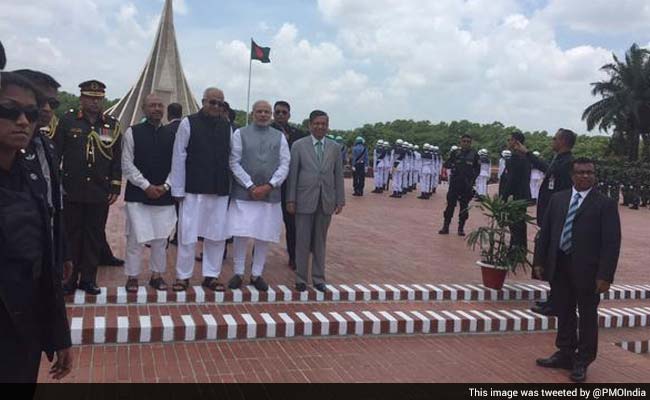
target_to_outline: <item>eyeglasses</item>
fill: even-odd
[[[222,107],[224,106],[224,102],[219,100],[209,100],[205,99],[203,100],[208,102],[207,103],[213,106],[217,106]]]
[[[2,105],[0,103],[0,119],[4,119],[8,120],[17,121],[23,113],[27,120],[32,123],[38,120],[39,114],[39,110],[36,106],[21,107],[17,107]]]

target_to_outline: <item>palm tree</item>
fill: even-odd
[[[600,131],[607,131],[612,128],[619,132],[625,144],[627,158],[631,161],[637,161],[639,153],[640,135],[646,140],[650,139],[650,51],[633,44],[624,56],[626,61],[622,62],[613,54],[614,62],[604,65],[601,69],[609,75],[609,80],[592,83],[592,94],[603,98],[584,110],[582,118],[587,123],[587,127],[591,132],[597,125]]]

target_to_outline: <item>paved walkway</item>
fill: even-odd
[[[282,243],[271,248],[264,276],[278,293],[273,303],[246,289],[237,294],[230,292],[222,299],[228,304],[214,305],[215,298],[205,292],[202,298],[210,304],[193,304],[203,295],[190,291],[187,298],[178,298],[170,292],[161,299],[160,295],[143,289],[141,295],[123,296],[119,288],[125,281],[122,268],[100,267],[97,284],[107,288],[106,304],[95,305],[83,296],[69,299],[69,315],[74,318],[84,344],[108,337],[116,342],[126,322],[127,329],[144,316],[168,316],[174,342],[137,344],[128,332],[128,345],[95,344],[74,347],[75,369],[68,382],[472,382],[568,382],[566,371],[542,370],[534,365],[534,358],[550,355],[554,350],[554,332],[458,333],[453,330],[454,322],[467,315],[480,317],[487,310],[504,310],[522,322],[508,322],[508,330],[513,326],[541,328],[541,321],[530,322],[524,311],[529,305],[528,299],[543,296],[543,283],[529,279],[527,272],[509,277],[507,283],[512,284],[506,301],[503,296],[480,295],[480,272],[474,265],[478,255],[467,248],[461,237],[438,235],[445,203],[446,187],[442,186],[430,201],[418,200],[414,192],[401,199],[368,193],[362,198],[350,196],[350,186],[344,213],[333,218],[328,241],[327,279],[342,292],[339,299],[317,299],[312,292],[306,300],[285,292],[279,285],[292,289],[294,280]],[[620,208],[623,227],[623,247],[616,282],[619,291],[601,304],[601,322],[612,329],[601,329],[599,358],[589,371],[589,382],[650,382],[650,364],[646,355],[637,355],[614,344],[623,341],[648,341],[650,337],[647,328],[628,328],[628,322],[640,327],[648,324],[650,272],[645,268],[650,230],[650,211]],[[351,335],[355,321],[347,312],[361,317],[365,311],[377,317],[382,312],[399,321],[399,333],[406,333],[407,320],[400,319],[429,313],[453,317],[445,334],[416,334],[421,325],[409,336],[389,334],[390,319],[381,322],[381,336],[199,341],[182,342],[185,330],[177,335],[180,324],[194,323],[207,314],[214,314],[221,325],[223,315],[232,314],[238,338],[246,336],[247,313],[257,324],[266,320],[265,313],[283,324],[280,314],[295,315],[336,314]],[[124,254],[124,204],[120,202],[111,209],[107,231],[113,251],[122,259]],[[170,246],[166,278],[169,283],[174,279],[175,247]],[[475,208],[465,230],[470,231],[485,220]],[[449,284],[441,294],[427,286],[428,299],[417,286]],[[225,262],[222,277],[225,283],[233,273],[230,256]],[[201,285],[200,266],[197,262],[191,285]],[[350,293],[340,285],[346,285],[354,291],[353,302],[342,298]],[[470,331],[471,320],[461,320],[462,332]],[[41,368],[41,381],[46,381],[47,360]],[[400,292],[399,301],[395,300],[391,286]],[[165,326],[155,326],[160,335],[164,335]],[[529,240],[534,237],[535,229],[529,226]],[[146,271],[140,279],[143,284],[149,279]],[[100,327],[100,335],[87,330]],[[517,288],[524,289],[518,301]],[[204,334],[206,327],[195,326]]]

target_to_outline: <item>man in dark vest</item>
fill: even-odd
[[[447,196],[447,206],[444,212],[444,225],[438,234],[449,234],[449,228],[457,202],[460,202],[458,233],[461,237],[465,235],[464,228],[465,223],[469,216],[469,203],[473,195],[473,187],[476,179],[480,172],[480,158],[476,151],[471,148],[472,142],[472,136],[465,134],[461,136],[460,145],[460,150],[454,150],[451,154],[450,158],[444,163],[444,168],[451,169],[451,175],[449,185],[449,190]]]
[[[172,195],[180,204],[177,260],[176,267],[176,281],[172,288],[176,291],[185,291],[193,274],[196,247],[199,237],[204,238],[203,245],[202,271],[204,279],[202,285],[212,290],[223,291],[225,286],[219,282],[227,233],[226,221],[230,190],[231,173],[229,167],[231,128],[228,120],[222,117],[224,94],[219,88],[207,88],[204,93],[200,111],[182,120],[177,131],[173,150],[171,179]]]
[[[166,269],[167,262],[166,251],[167,240],[173,232],[176,221],[176,213],[170,191],[171,187],[170,176],[173,147],[175,135],[161,125],[164,114],[164,105],[160,97],[151,93],[144,99],[143,110],[147,120],[127,129],[123,137],[122,170],[127,182],[125,195],[127,222],[126,233],[127,238],[125,272],[127,276],[126,291],[135,294],[138,290],[138,276],[141,272],[142,250],[144,244],[150,244],[151,254],[149,262],[151,273],[150,286],[157,290],[166,290],[167,286],[162,276]]]
[[[72,110],[63,117],[59,123],[54,138],[62,158],[65,225],[74,264],[74,270],[72,278],[64,287],[66,293],[72,294],[77,286],[91,295],[98,295],[100,291],[96,284],[96,274],[105,240],[105,225],[110,205],[114,204],[121,192],[121,134],[119,124],[115,118],[104,116],[102,112],[105,93],[105,85],[97,80],[90,80],[80,84],[81,94],[80,98],[81,110]]]
[[[268,291],[268,286],[262,276],[270,243],[279,243],[282,226],[281,193],[280,187],[288,175],[290,159],[290,153],[287,141],[282,132],[271,127],[271,104],[265,101],[257,101],[253,106],[253,123],[234,132],[231,143],[230,167],[234,177],[228,216],[229,235],[234,237],[233,251],[234,275],[229,284],[229,289],[239,289],[243,281],[246,255],[249,239],[255,239],[252,266],[251,283],[258,291]]]
[[[300,130],[289,124],[291,114],[290,112],[291,108],[288,102],[281,100],[274,103],[274,113],[272,127],[284,133],[290,149],[295,141],[304,137],[308,134]],[[296,254],[296,236],[295,215],[288,213],[286,207],[286,192],[288,183],[286,179],[281,188],[282,209],[283,219],[285,227],[285,236],[287,248],[287,252],[289,256],[289,267],[295,270],[296,266],[295,260]]]

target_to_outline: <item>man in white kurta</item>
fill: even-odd
[[[223,92],[216,88],[209,88],[204,91],[201,110],[183,119],[177,130],[172,163],[172,194],[179,203],[178,248],[176,267],[176,282],[172,288],[176,291],[185,291],[189,285],[189,280],[193,274],[196,247],[199,237],[204,238],[203,245],[202,273],[204,278],[202,286],[215,291],[222,291],[226,288],[218,280],[221,273],[225,242],[228,237],[226,220],[230,189],[229,165],[231,129],[228,121],[223,118],[224,98]]]
[[[279,243],[282,227],[281,186],[288,174],[290,161],[290,150],[285,137],[280,131],[270,127],[272,112],[270,103],[258,100],[253,106],[253,124],[234,132],[231,141],[230,165],[234,178],[228,215],[228,234],[234,237],[233,248],[234,277],[229,281],[229,288],[238,289],[242,284],[245,271],[246,252],[250,239],[254,239],[254,247],[251,277],[251,283],[257,290],[265,291],[269,288],[262,276],[268,250],[270,243]]]
[[[125,234],[127,239],[125,269],[127,277],[126,290],[131,293],[138,292],[138,277],[142,269],[142,252],[144,244],[150,244],[151,254],[149,264],[152,274],[149,285],[158,290],[166,290],[167,286],[161,275],[166,269],[167,260],[166,253],[167,240],[173,232],[176,222],[176,214],[170,192],[170,181],[169,177],[174,139],[173,133],[166,131],[161,123],[164,111],[164,106],[160,97],[152,94],[146,97],[142,107],[147,119],[143,122],[128,128],[123,136],[122,146],[122,172],[128,183],[125,194],[126,226]]]

